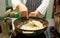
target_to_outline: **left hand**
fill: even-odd
[[[35,17],[40,13],[37,11],[33,11],[35,12],[32,12],[28,15],[30,16],[34,16]]]

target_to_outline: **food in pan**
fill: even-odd
[[[35,20],[31,21],[39,28],[42,29],[43,28],[43,24],[39,21]]]
[[[40,21],[34,20],[29,20],[28,22],[20,27],[20,29],[29,30],[36,30],[43,29],[44,28],[42,23]]]
[[[43,29],[44,28],[43,24],[39,21],[35,20],[30,20],[26,23],[25,21],[26,24],[21,25],[20,29],[29,30],[36,30]]]
[[[28,21],[28,23],[21,26],[20,29],[30,30],[34,30],[43,29],[44,28],[42,23],[41,22],[36,20],[31,20],[33,21]]]

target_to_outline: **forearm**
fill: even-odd
[[[23,4],[17,6],[19,10],[17,11],[23,12],[21,11],[25,12],[28,11],[27,7]]]
[[[17,7],[21,7],[19,6],[23,5],[20,0],[11,0],[12,6],[14,11]]]
[[[25,10],[26,12],[27,9],[25,5],[21,3],[19,3],[14,10],[17,11],[19,11],[20,12]]]
[[[50,0],[43,0],[41,5],[36,9],[39,13],[40,11],[40,14],[45,15],[45,14],[50,3]]]

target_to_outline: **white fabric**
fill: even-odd
[[[45,14],[50,3],[50,0],[42,0],[42,4],[36,9],[39,10],[40,13],[44,15]],[[19,0],[12,0],[12,5],[14,10],[15,9],[17,5],[21,3],[21,1]],[[24,0],[23,1],[26,5],[26,1]]]
[[[50,0],[43,0],[41,5],[36,9],[39,10],[41,14],[45,15],[45,14],[50,3]]]
[[[11,0],[12,5],[13,9],[14,10],[17,6],[17,5],[21,3],[21,1],[19,0]]]

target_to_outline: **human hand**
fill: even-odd
[[[40,13],[38,11],[34,11],[30,13],[29,16],[33,16],[35,17]]]
[[[21,5],[19,10],[22,15],[23,16],[28,18],[28,10],[26,6],[25,5]]]
[[[29,16],[38,17],[43,18],[44,16],[37,10],[35,11],[30,13]]]

